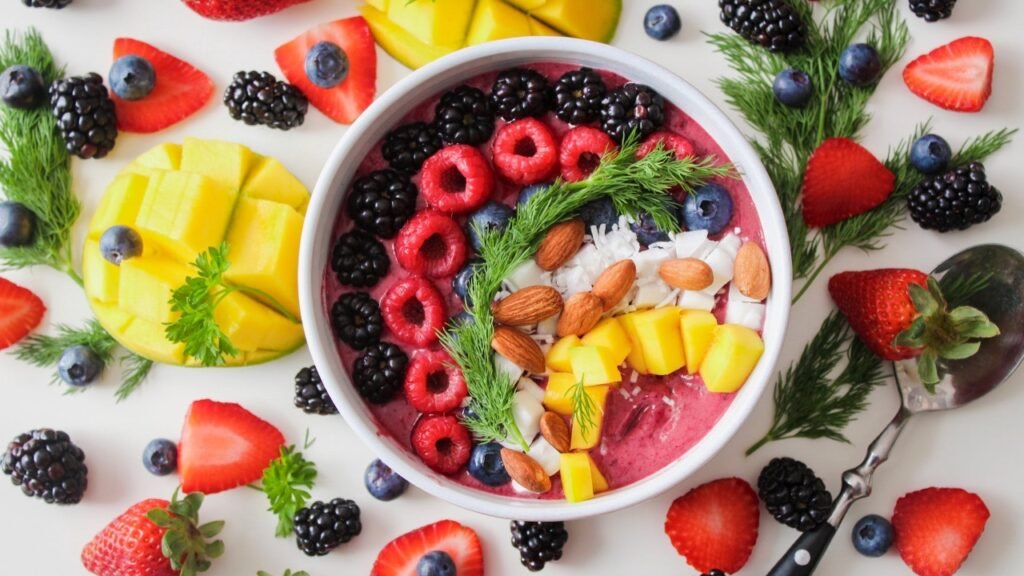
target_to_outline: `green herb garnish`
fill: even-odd
[[[293,518],[298,511],[305,506],[311,496],[309,491],[313,488],[317,475],[317,469],[314,463],[305,459],[302,452],[297,450],[295,446],[281,447],[280,457],[274,460],[263,472],[261,490],[265,493],[270,503],[269,511],[278,516],[278,522],[275,533],[277,537],[287,537],[293,534]],[[307,430],[303,450],[308,450],[314,443]]]
[[[211,561],[223,555],[225,546],[222,540],[206,541],[219,535],[225,526],[225,521],[215,521],[199,525],[199,512],[205,496],[201,493],[190,493],[182,499],[178,498],[179,493],[177,488],[167,509],[155,508],[147,513],[147,518],[157,526],[166,529],[161,542],[161,552],[170,562],[172,568],[181,576],[190,576],[207,571],[212,565]]]
[[[306,571],[300,571],[294,572],[290,569],[286,569],[283,576],[310,576]],[[256,576],[272,576],[271,574],[265,571],[258,571]]]
[[[584,383],[584,379],[580,378],[569,391],[572,403],[572,411],[573,425],[578,426],[583,437],[588,436],[590,432],[596,425],[595,419],[598,408],[593,398],[588,394]]]

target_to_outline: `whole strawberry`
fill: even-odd
[[[206,18],[214,20],[237,21],[243,21],[275,13],[296,4],[308,1],[309,0],[182,0],[187,6],[197,13]]]

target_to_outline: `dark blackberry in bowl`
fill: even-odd
[[[641,140],[661,127],[665,119],[665,102],[662,96],[646,85],[633,83],[628,83],[606,95],[601,102],[601,119],[602,129],[616,141],[621,142],[634,133]]]
[[[387,342],[380,342],[368,347],[364,354],[355,361],[352,372],[353,383],[362,397],[374,404],[384,404],[391,400],[402,388],[409,362],[408,356],[397,345]]]
[[[406,176],[394,170],[385,169],[373,172],[357,180],[347,200],[347,210],[349,215],[359,227],[382,238],[393,238],[415,212],[418,189]]]
[[[368,292],[350,292],[340,296],[333,305],[331,311],[331,319],[334,330],[338,338],[355,350],[362,350],[379,342],[383,327],[383,321],[378,302]]]
[[[494,129],[495,119],[489,98],[481,90],[464,84],[444,94],[435,108],[435,123],[441,140],[447,145],[456,144],[479,145],[490,139]]]
[[[524,118],[541,116],[547,112],[550,98],[548,82],[545,76],[533,70],[521,68],[515,68],[500,73],[493,84],[490,98],[493,107],[497,114],[507,121],[511,121]]]
[[[360,230],[354,230],[340,236],[336,242],[331,256],[331,267],[340,283],[348,286],[368,288],[374,286],[389,273],[391,262],[390,257],[384,245],[369,234]]]
[[[567,123],[575,125],[587,124],[599,119],[601,112],[601,103],[607,92],[607,87],[599,74],[592,69],[586,67],[563,74],[553,87],[554,110],[558,118]]]
[[[415,122],[398,127],[387,134],[382,145],[382,155],[392,169],[402,173],[411,175],[417,173],[425,161],[442,147],[441,141],[436,127],[422,122]]]

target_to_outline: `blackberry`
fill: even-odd
[[[479,145],[490,139],[494,129],[495,118],[488,98],[481,90],[464,84],[444,94],[435,108],[435,124],[441,139],[446,145],[457,144]]]
[[[549,100],[549,89],[548,82],[545,76],[533,70],[520,68],[514,68],[500,73],[495,80],[490,95],[491,103],[497,114],[507,121],[511,121],[528,117],[536,117],[541,116],[547,112]]]
[[[308,109],[308,101],[296,86],[277,80],[270,72],[242,71],[235,74],[231,83],[226,90],[223,100],[232,118],[243,122],[248,125],[264,125],[274,129],[287,130],[302,125]]]
[[[607,87],[598,73],[591,69],[586,67],[563,74],[553,87],[554,99],[554,110],[558,118],[564,122],[575,125],[587,124],[598,119],[601,112],[601,102],[607,93]]]
[[[371,235],[360,230],[354,230],[339,237],[332,252],[331,266],[341,284],[357,287],[371,287],[375,285],[389,272],[391,261],[385,247]]]
[[[719,0],[720,18],[725,24],[750,42],[761,46],[773,52],[784,52],[800,48],[805,42],[807,34],[806,26],[798,14],[786,0]]]
[[[418,189],[407,177],[393,170],[388,169],[373,172],[357,180],[348,198],[347,205],[348,214],[359,227],[382,238],[393,238],[415,212]]]
[[[601,100],[601,128],[615,140],[621,142],[634,131],[641,140],[653,132],[663,124],[665,117],[665,103],[663,97],[648,86],[642,84],[628,83],[608,94]]]
[[[422,122],[416,122],[398,127],[386,135],[382,147],[382,155],[393,170],[411,175],[417,173],[425,161],[442,147],[441,141],[436,127]]]
[[[327,502],[317,501],[307,507],[300,509],[293,518],[297,545],[300,550],[308,556],[323,556],[340,545],[348,542],[362,531],[359,506],[351,500],[337,498]]]
[[[294,405],[307,414],[318,414],[323,415],[336,414],[338,410],[326,390],[315,366],[309,366],[301,369],[295,376],[295,388]]]
[[[957,0],[909,0],[909,6],[911,11],[917,16],[929,22],[934,22],[950,17],[955,7]]]
[[[981,163],[976,162],[946,172],[920,183],[909,195],[908,204],[911,217],[922,228],[946,232],[952,230],[964,230],[976,224],[985,222],[1001,210],[1003,198],[1001,192],[987,182],[985,168]]]
[[[542,570],[547,562],[556,561],[562,557],[563,548],[568,539],[568,533],[563,522],[536,522],[512,521],[510,525],[512,537],[511,541],[513,546],[519,550],[522,564],[529,570],[533,572]]]
[[[789,458],[775,458],[761,471],[758,481],[758,492],[768,511],[780,523],[804,532],[810,531],[818,527],[826,521],[831,511],[832,497],[821,480],[802,462]]]
[[[350,292],[340,296],[331,308],[331,315],[332,325],[337,336],[354,350],[362,350],[379,342],[382,331],[383,321],[378,302],[368,292]]]
[[[352,376],[355,386],[362,397],[374,404],[384,404],[391,400],[395,395],[402,388],[409,362],[408,356],[397,345],[386,342],[380,342],[369,347],[364,354],[356,360],[353,367]]]
[[[84,76],[72,77],[58,80],[51,85],[49,91],[51,109],[59,130],[69,153],[84,159],[105,157],[114,147],[118,133],[114,104],[99,74],[90,73]]]
[[[61,9],[66,7],[72,3],[72,0],[22,0],[23,4],[29,7],[38,8],[44,8]]]
[[[19,435],[10,442],[0,461],[0,471],[10,476],[13,484],[20,487],[25,495],[43,499],[46,503],[73,504],[80,502],[87,487],[87,471],[84,452],[73,443],[66,432],[43,428]]]

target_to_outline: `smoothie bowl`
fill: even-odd
[[[772,185],[756,154],[724,114],[686,82],[642,58],[602,44],[555,38],[531,38],[496,42],[458,52],[416,71],[382,96],[343,137],[321,175],[306,220],[300,258],[300,294],[308,341],[321,377],[346,421],[383,461],[420,488],[451,503],[486,514],[523,520],[568,520],[612,511],[643,501],[675,485],[706,463],[742,425],[771,379],[788,320],[791,269],[785,225]]]

